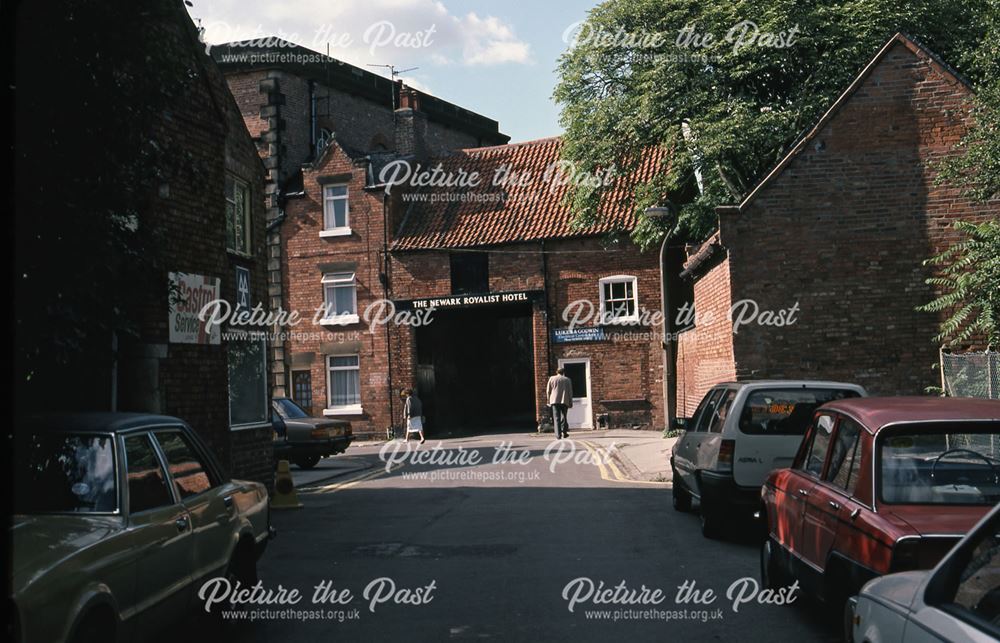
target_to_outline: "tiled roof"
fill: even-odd
[[[419,189],[415,197],[422,200],[411,200],[393,245],[393,249],[402,250],[482,246],[524,241],[591,236],[618,230],[631,230],[637,221],[634,205],[635,186],[654,177],[663,167],[667,154],[663,148],[649,148],[634,173],[614,178],[602,196],[599,221],[583,229],[572,225],[573,215],[564,202],[568,184],[545,180],[546,171],[550,177],[559,167],[561,138],[556,137],[516,144],[462,150],[452,155],[423,164],[426,171],[440,164],[445,175],[478,172],[480,185],[473,187],[450,188],[436,187]],[[497,185],[493,178],[498,170],[510,170],[507,176],[528,177],[520,181],[513,179]]]

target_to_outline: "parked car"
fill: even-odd
[[[350,422],[337,419],[311,417],[304,409],[289,398],[277,397],[272,399],[272,423],[274,430],[273,446],[275,462],[282,459],[288,460],[303,469],[312,469],[322,458],[345,452],[353,439],[352,430]]]
[[[761,549],[761,571],[763,583],[772,587],[784,585],[796,578],[804,591],[838,605],[875,576],[901,571],[932,568],[1000,499],[1000,401],[961,398],[897,397],[842,400],[826,404],[817,411],[792,467],[771,473],[762,491],[762,514],[767,533]]]
[[[267,489],[260,483],[227,479],[202,440],[180,419],[165,416],[109,413],[41,417],[17,426],[12,537],[12,592],[15,641],[75,642],[147,640],[150,634],[196,608],[196,591],[205,580],[222,575],[248,583],[256,582],[256,563],[270,536]]]
[[[762,380],[716,385],[703,397],[692,418],[677,421],[684,432],[673,448],[670,461],[673,475],[673,507],[679,511],[690,511],[692,498],[699,499],[703,535],[709,537],[720,536],[733,515],[751,516],[759,506],[761,486],[770,470],[790,465],[816,408],[827,401],[866,395],[862,386],[847,383],[800,380]]]
[[[931,571],[913,571],[887,575],[869,582],[857,598],[850,601],[846,613],[846,641],[890,643],[909,641],[917,643],[941,642],[964,643],[1000,640],[1000,505],[998,505]]]

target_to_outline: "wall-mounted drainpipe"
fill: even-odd
[[[317,137],[317,98],[315,88],[315,81],[311,80],[308,83],[310,102],[310,145],[312,152],[313,159],[318,158],[320,152]]]
[[[387,184],[383,193],[383,265],[379,276],[383,287],[383,296],[386,301],[390,299],[390,259],[388,251],[390,185]],[[387,364],[387,381],[389,408],[389,428],[395,427],[392,370],[392,358],[390,334],[392,326],[385,323]]]

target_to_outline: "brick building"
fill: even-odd
[[[656,253],[640,253],[626,238],[635,221],[631,191],[634,179],[650,176],[664,159],[660,151],[652,151],[634,176],[621,180],[605,197],[601,224],[577,230],[563,201],[566,184],[554,187],[544,174],[559,161],[559,139],[546,139],[527,143],[461,150],[420,164],[448,175],[476,173],[485,178],[481,186],[462,189],[416,187],[379,181],[383,167],[369,156],[355,156],[334,140],[303,172],[301,192],[288,198],[281,230],[285,305],[309,318],[297,327],[287,346],[294,398],[315,413],[351,419],[357,433],[381,433],[391,424],[401,424],[399,391],[412,387],[420,392],[431,432],[495,426],[534,428],[545,407],[544,384],[557,365],[565,365],[581,395],[570,419],[573,426],[663,426],[662,358],[656,321],[647,314],[659,311],[659,265]],[[580,327],[569,333],[562,312],[575,301],[585,302]],[[534,176],[532,181],[495,186],[491,177],[502,168],[512,176]],[[603,324],[593,315],[603,307],[623,309],[617,319]],[[349,232],[337,231],[339,206],[344,199]],[[393,311],[402,317],[390,323],[378,323]],[[430,323],[408,323],[429,313]],[[402,110],[414,106],[405,95]]]
[[[229,339],[227,326],[210,330],[196,318],[202,305],[216,298],[251,306],[265,298],[266,280],[263,203],[264,169],[220,70],[206,53],[184,5],[176,0],[160,0],[137,7],[116,3],[80,20],[62,19],[62,28],[81,33],[79,52],[52,33],[45,10],[24,17],[26,54],[18,71],[19,155],[33,174],[19,177],[17,222],[18,245],[35,259],[21,274],[33,278],[18,285],[17,297],[43,313],[30,317],[31,330],[74,338],[72,351],[37,354],[28,364],[38,373],[18,381],[19,412],[133,411],[174,415],[186,421],[206,440],[231,475],[267,482],[272,478],[267,370],[263,340]],[[127,62],[117,55],[121,29],[142,24],[141,46]],[[58,147],[71,150],[72,164],[38,154]],[[58,315],[47,301],[70,300]],[[47,200],[39,208],[34,196],[44,188]],[[53,82],[52,69],[61,69],[61,81]],[[146,88],[152,84],[162,93],[151,97]],[[71,297],[76,290],[91,293],[87,298]],[[79,254],[65,252],[68,245],[78,246]],[[117,13],[120,24],[102,18]],[[52,48],[54,38],[67,46]],[[53,61],[71,64],[66,70]]]
[[[659,428],[664,425],[662,336],[659,256],[655,251],[641,252],[627,236],[636,223],[634,186],[661,171],[666,155],[661,148],[650,149],[632,173],[611,179],[601,199],[598,223],[578,227],[565,201],[568,167],[560,164],[560,138],[550,138],[513,145],[461,151],[439,161],[446,174],[475,173],[484,179],[478,188],[425,190],[404,198],[392,244],[390,271],[391,294],[400,310],[436,309],[432,323],[418,327],[394,325],[392,385],[417,388],[425,405],[431,429],[522,426],[532,428],[546,411],[545,381],[562,365],[574,384],[575,403],[568,416],[572,428],[618,427]]]
[[[384,247],[382,204],[370,172],[394,157],[422,158],[443,154],[452,149],[501,144],[510,139],[499,131],[498,122],[437,98],[405,87],[400,83],[274,37],[252,46],[222,45],[210,49],[221,68],[267,171],[265,186],[265,217],[268,222],[268,296],[272,309],[310,300],[312,293],[289,293],[289,274],[301,275],[307,290],[315,280],[305,275],[319,263],[349,263],[356,280],[373,279],[358,285],[363,293],[378,290],[378,255],[373,249]],[[340,185],[330,185],[328,192],[339,192],[345,213],[337,214],[364,223],[365,227],[346,223],[322,235],[298,219],[306,208],[323,202],[323,197],[308,191],[331,176],[339,177]],[[301,391],[309,390],[301,355],[293,364],[289,343],[276,342],[272,347],[271,364],[274,395],[291,395],[294,384],[289,378],[297,372]],[[316,341],[327,343],[338,335],[332,335]]]
[[[683,275],[693,282],[695,325],[680,335],[677,356],[677,414],[690,415],[705,389],[722,380],[783,377],[847,380],[861,384],[874,394],[918,394],[941,381],[932,366],[936,362],[939,316],[914,311],[935,296],[926,282],[933,268],[921,264],[955,240],[954,220],[982,221],[1000,217],[1000,202],[975,203],[962,196],[960,188],[936,183],[937,163],[952,152],[969,125],[971,89],[960,76],[928,50],[898,34],[888,42],[816,124],[739,205],[718,207],[719,229],[713,237],[691,252]],[[756,318],[733,332],[728,313],[736,304],[735,319],[749,319],[755,308],[746,299],[758,306]],[[767,310],[774,325],[758,324]],[[795,323],[778,325],[782,315]]]
[[[193,317],[202,302],[217,298],[251,307],[266,304],[265,225],[263,207],[264,169],[220,70],[203,49],[193,23],[179,4],[177,22],[166,32],[184,42],[196,77],[161,124],[162,136],[183,143],[187,164],[168,170],[150,207],[151,220],[166,241],[162,249],[163,279],[173,288],[169,295],[149,301],[139,341],[121,341],[117,363],[117,409],[173,414],[188,421],[206,440],[233,476],[271,483],[271,437],[265,339],[230,337],[228,324],[211,333]]]

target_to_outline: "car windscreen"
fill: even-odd
[[[274,405],[279,415],[284,419],[297,419],[310,417],[304,410],[291,400],[286,398],[274,400]]]
[[[890,504],[994,505],[1000,501],[1000,423],[985,423],[973,427],[968,424],[937,425],[893,431],[879,438],[878,458],[880,497],[882,502]]]
[[[15,512],[20,513],[106,513],[116,511],[118,504],[113,438],[109,435],[40,432],[27,435],[18,440],[18,456],[13,463],[15,470],[14,484]]]
[[[817,407],[827,402],[848,398],[859,397],[859,393],[850,389],[788,388],[776,388],[774,389],[757,389],[750,392],[744,405],[739,419],[739,429],[743,434],[772,436],[779,435],[804,435]]]

